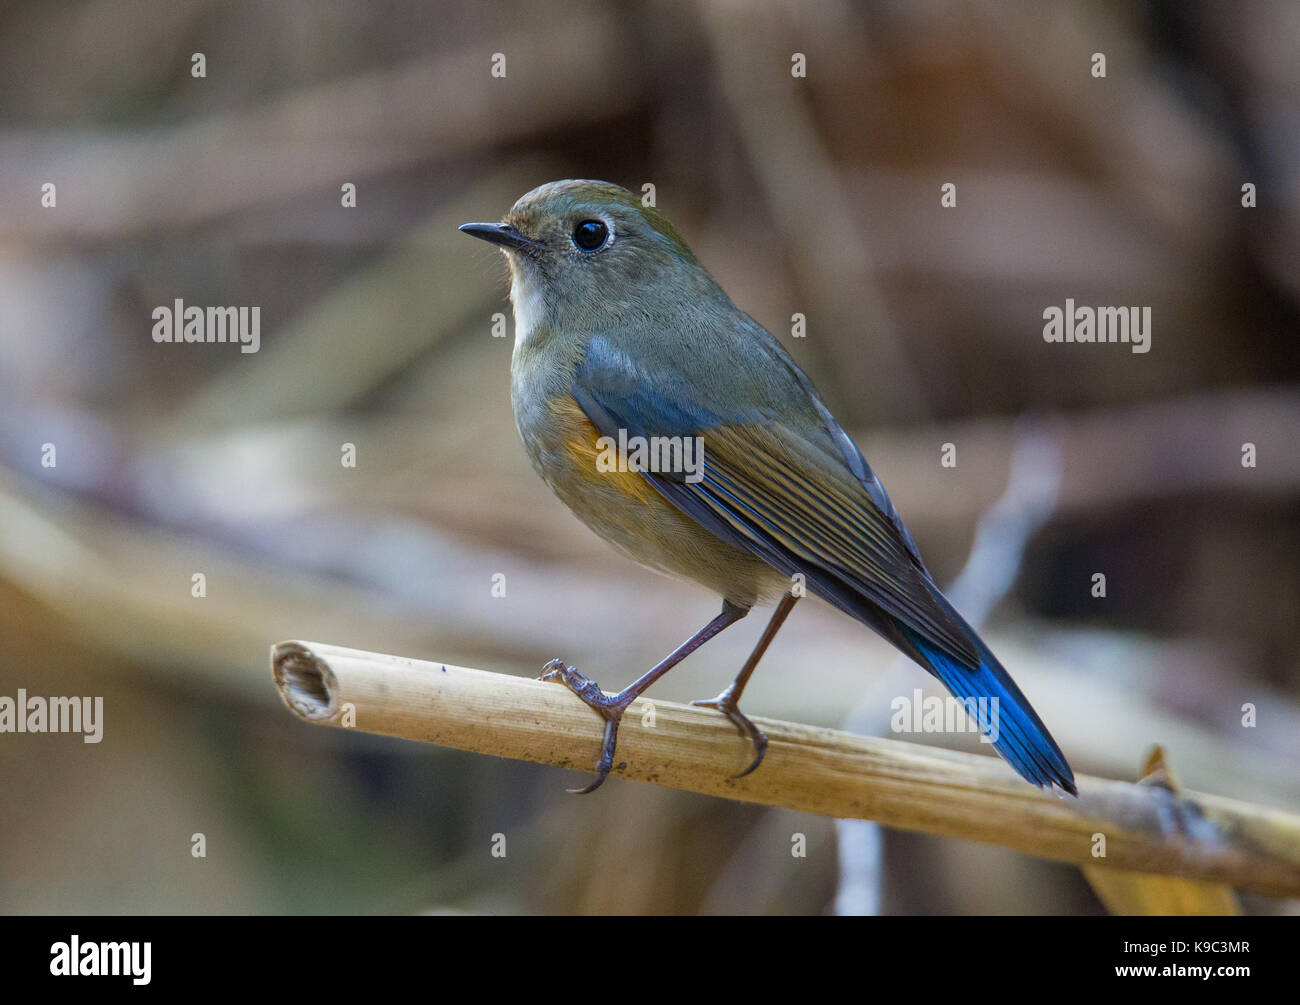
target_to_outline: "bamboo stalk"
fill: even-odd
[[[705,794],[836,817],[869,819],[895,827],[985,842],[1060,861],[1213,881],[1277,896],[1300,896],[1300,816],[1215,796],[1083,776],[1078,779],[1080,798],[1053,797],[1026,784],[998,759],[774,720],[754,719],[771,741],[762,768],[741,780],[729,777],[746,765],[750,750],[723,716],[701,708],[641,699],[631,705],[620,729],[615,775]],[[600,746],[602,720],[563,687],[530,679],[308,642],[288,641],[272,647],[271,664],[276,685],[289,708],[308,721],[581,770],[594,766]]]

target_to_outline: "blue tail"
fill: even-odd
[[[982,663],[976,670],[960,664],[908,628],[898,628],[923,658],[922,663],[959,699],[997,699],[996,703],[975,704],[971,712],[981,731],[990,736],[996,726],[997,738],[992,745],[1025,780],[1040,787],[1056,785],[1072,795],[1077,795],[1073,773],[1056,743],[1025,697],[988,648],[968,626],[969,635]]]

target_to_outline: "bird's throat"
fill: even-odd
[[[510,296],[513,307],[515,322],[515,336],[514,353],[518,352],[540,328],[547,324],[546,307],[542,284],[530,272],[527,265],[519,262],[515,255],[508,255],[512,280]]]

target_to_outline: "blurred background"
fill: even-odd
[[[1160,741],[1185,786],[1285,809],[1300,809],[1300,127],[1300,3],[529,3],[193,2],[9,2],[0,21],[0,694],[104,696],[104,738],[0,734],[0,911],[17,912],[1099,913],[1104,909],[1076,869],[974,844],[885,831],[613,780],[590,798],[565,793],[585,775],[302,724],[280,704],[267,669],[271,643],[301,638],[526,675],[560,655],[613,691],[636,677],[715,613],[716,597],[631,566],[576,521],[533,474],[515,434],[507,387],[511,339],[492,337],[492,314],[509,311],[502,256],[455,231],[462,221],[498,219],[525,190],[557,177],[603,177],[654,198],[737,303],[781,338],[879,472],[941,584],[959,576],[994,648],[1028,694],[1079,772],[1134,779],[1148,745]],[[749,714],[886,732],[890,700],[930,681],[855,622],[805,603],[777,639],[746,695]],[[1066,301],[1152,307],[1152,349],[1044,343],[1042,311]],[[260,305],[262,348],[154,343],[151,311],[180,297],[189,305]],[[712,697],[729,681],[761,631],[761,614],[717,639],[656,685],[651,698]],[[1298,903],[1246,897],[1248,911],[1296,913]],[[915,737],[988,753],[971,736]],[[492,834],[507,834],[507,857],[491,856]]]

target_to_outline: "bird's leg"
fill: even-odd
[[[723,713],[750,741],[755,751],[755,757],[747,769],[731,777],[740,778],[754,771],[761,763],[766,753],[767,737],[738,709],[738,702],[751,675],[783,623],[793,608],[798,598],[790,593],[783,597],[751,654],[733,681],[720,695],[713,699],[691,701],[692,705],[713,708]]]
[[[659,678],[710,639],[746,615],[749,609],[724,601],[722,612],[658,664],[616,695],[606,695],[598,684],[557,658],[543,666],[539,680],[561,682],[589,706],[604,718],[605,724],[602,752],[595,769],[597,777],[591,784],[574,792],[581,794],[593,791],[601,785],[612,769],[618,725],[627,707]]]

